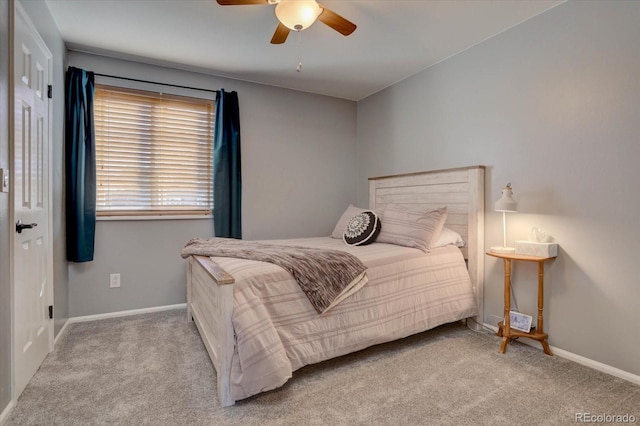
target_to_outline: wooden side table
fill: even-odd
[[[543,330],[544,262],[553,259],[556,257],[541,257],[508,253],[504,253],[486,252],[487,255],[503,259],[504,263],[504,320],[498,324],[499,328],[497,335],[502,337],[500,352],[505,354],[507,344],[512,339],[519,337],[525,337],[540,341],[545,354],[552,355],[551,351],[548,344],[548,336]],[[525,332],[513,329],[510,326],[511,265],[512,261],[521,261],[536,262],[538,265],[538,307],[537,324],[536,329],[529,332]]]

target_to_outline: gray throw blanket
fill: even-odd
[[[183,248],[181,255],[184,259],[191,255],[196,255],[216,257],[232,257],[273,263],[289,272],[298,284],[316,310],[322,313],[343,298],[346,293],[350,294],[351,287],[366,279],[363,275],[367,267],[357,258],[349,253],[336,250],[325,250],[314,248],[273,244],[222,238],[201,239],[197,238],[188,241]]]

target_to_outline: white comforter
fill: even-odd
[[[477,306],[462,254],[456,247],[450,246],[436,249],[427,254],[419,250],[388,244],[376,243],[361,247],[347,246],[340,240],[329,238],[278,240],[282,244],[301,245],[348,251],[360,258],[367,267],[368,282],[362,289],[322,315],[317,313],[288,272],[272,264],[238,259],[214,257],[215,261],[235,278],[233,324],[237,338],[236,349],[232,360],[231,383],[231,398],[238,400],[281,386],[292,376],[292,372],[304,366],[359,350],[375,344],[391,341],[447,323],[476,315]]]

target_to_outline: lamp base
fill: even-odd
[[[490,250],[491,252],[498,253],[515,253],[515,248],[511,247],[491,247]]]

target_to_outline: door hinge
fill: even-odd
[[[48,311],[49,319],[53,319],[53,305],[49,305],[48,307]]]
[[[52,99],[53,94],[53,90],[52,85],[48,85],[47,95],[49,99]]]

